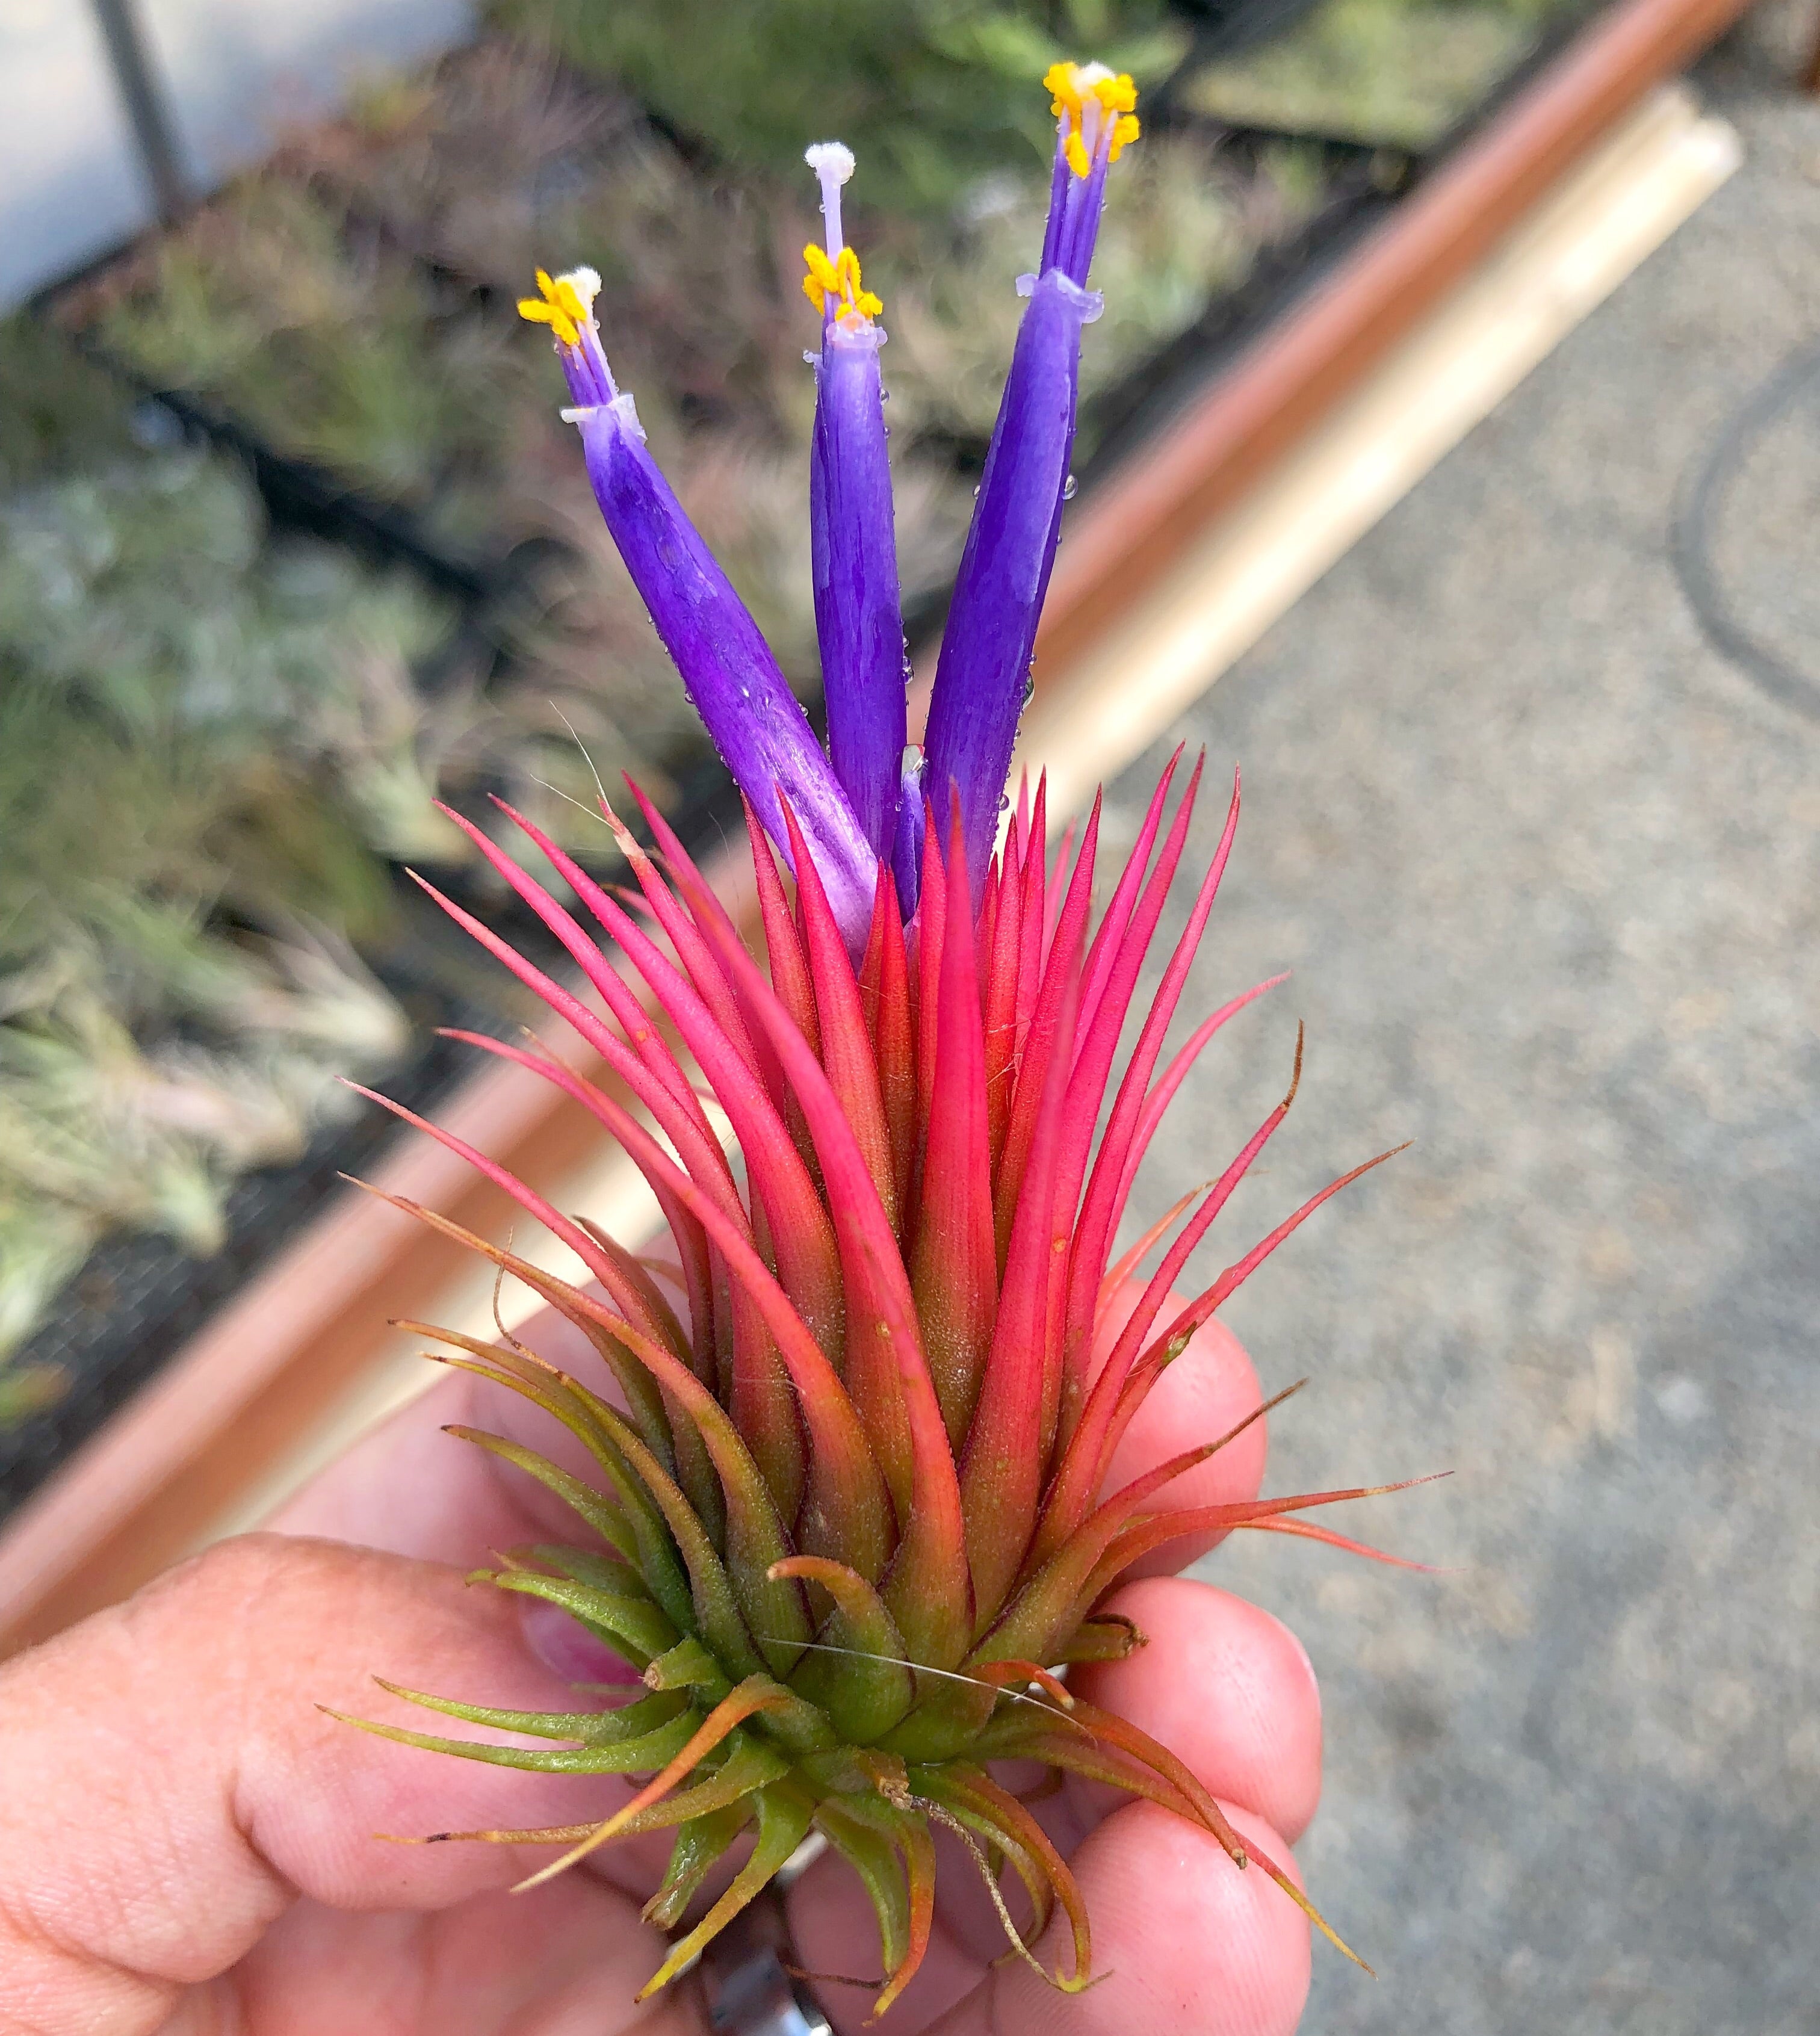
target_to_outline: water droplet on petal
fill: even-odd
[[[1078,484],[1075,476],[1071,473],[1066,478],[1061,492],[1062,500],[1065,502],[1073,500],[1078,491]]]

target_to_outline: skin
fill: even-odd
[[[382,1843],[375,1835],[584,1821],[605,1815],[628,1791],[619,1778],[552,1778],[484,1767],[388,1744],[331,1720],[318,1706],[435,1730],[438,1721],[375,1687],[371,1677],[518,1708],[574,1709],[573,1684],[628,1672],[560,1616],[461,1581],[495,1548],[578,1534],[561,1508],[519,1473],[439,1432],[458,1421],[521,1438],[560,1457],[542,1416],[498,1389],[456,1373],[330,1468],[264,1533],[223,1544],[0,1670],[0,2036],[707,2036],[708,2022],[692,1978],[638,2008],[631,1997],[664,1956],[663,1939],[638,1917],[668,1852],[661,1838],[611,1848],[531,1896],[509,1887],[552,1857],[548,1847]],[[885,2026],[916,2036],[1285,2036],[1298,2025],[1309,1977],[1308,1925],[1260,1871],[1238,1872],[1208,1835],[1155,1807],[1070,1783],[1042,1812],[1077,1875],[1092,1918],[1097,1985],[1069,1996],[1013,1960],[966,1854],[942,1836],[937,1927],[928,1962]],[[1298,1642],[1268,1614],[1215,1589],[1162,1573],[1125,1584],[1113,1600],[1150,1638],[1127,1661],[1076,1672],[1075,1688],[1145,1728],[1188,1762],[1249,1842],[1284,1866],[1319,1797],[1321,1721],[1313,1672]],[[1184,1435],[1219,1435],[1261,1397],[1244,1351],[1215,1323],[1165,1377],[1120,1450],[1117,1482],[1181,1448]],[[789,1895],[797,1956],[812,1971],[876,1978],[876,1932],[869,1904],[845,1864],[824,1855]],[[1258,1490],[1265,1453],[1262,1424],[1170,1490],[1175,1504],[1236,1500]],[[827,1985],[821,1996],[842,2036],[864,2023],[871,1996],[853,1985]],[[530,1340],[556,1361],[581,1363],[561,1325],[540,1324]],[[1069,1967],[1065,1937],[1053,1929],[1038,1951],[1050,1969]]]

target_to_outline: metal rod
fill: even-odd
[[[134,132],[160,219],[169,224],[188,207],[190,193],[182,166],[174,123],[149,56],[133,0],[92,0],[115,76]]]

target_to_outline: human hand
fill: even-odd
[[[552,1778],[461,1763],[360,1735],[317,1707],[402,1720],[406,1710],[372,1685],[375,1672],[415,1688],[526,1709],[574,1708],[572,1684],[630,1675],[560,1614],[461,1584],[495,1550],[577,1531],[554,1499],[494,1457],[444,1438],[447,1422],[492,1429],[563,1457],[533,1409],[484,1381],[455,1374],[351,1451],[260,1534],[226,1543],[0,1671],[0,2035],[405,2036],[704,2035],[707,2017],[691,1980],[637,2008],[631,2000],[665,1953],[638,1910],[661,1876],[666,1846],[651,1838],[611,1848],[529,1896],[507,1891],[548,1853],[481,1845],[396,1846],[376,1837],[604,1818],[629,1791],[619,1778]],[[1059,1995],[1014,1961],[966,1855],[944,1847],[936,1933],[927,1962],[884,2027],[917,2036],[1283,2036],[1300,2017],[1310,1957],[1304,1918],[1260,1872],[1239,1873],[1208,1834],[1159,1808],[1072,1782],[1042,1810],[1087,1899],[1101,1982],[1080,1996]],[[1161,1574],[1125,1585],[1113,1600],[1150,1638],[1128,1661],[1073,1671],[1075,1687],[1143,1727],[1188,1763],[1246,1837],[1284,1865],[1318,1798],[1321,1725],[1313,1672],[1297,1642],[1268,1615],[1210,1586]],[[1260,1397],[1249,1359],[1217,1322],[1170,1370],[1121,1446],[1115,1484],[1242,1416]],[[809,1970],[862,1974],[878,1970],[871,1908],[845,1864],[824,1855],[789,1895],[795,1954]],[[1203,1506],[1251,1497],[1262,1480],[1262,1423],[1169,1489],[1169,1503]],[[831,1985],[820,1996],[842,2036],[864,2023],[868,1994]],[[581,1368],[565,1325],[545,1320],[528,1336],[552,1359]]]

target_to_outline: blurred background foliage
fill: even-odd
[[[307,541],[272,541],[260,500],[236,465],[187,444],[137,444],[117,386],[24,321],[0,330],[0,1352],[21,1340],[97,1237],[112,1227],[158,1230],[198,1250],[220,1242],[226,1189],[246,1167],[296,1156],[341,1099],[333,1074],[388,1065],[405,1046],[405,1017],[357,954],[392,911],[383,862],[401,824],[421,833],[428,786],[419,757],[411,663],[449,627],[442,608],[408,579],[364,571],[341,551]],[[17,1410],[32,1397],[15,1374],[0,1401]]]
[[[1563,0],[1325,0],[1260,46],[1216,57],[1181,81],[1179,101],[1191,111],[1238,126],[1260,127],[1418,153],[1433,149],[1470,115],[1487,92],[1534,50],[1550,17],[1566,11]]]
[[[604,0],[496,0],[490,13],[500,26],[540,39],[579,69],[619,80],[676,131],[699,141],[733,171],[781,175],[797,172],[806,139],[844,136],[863,145],[869,194],[892,209],[945,215],[980,176],[1005,167],[1043,166],[1053,142],[1046,100],[1033,86],[1053,62],[1089,51],[1145,88],[1159,85],[1179,63],[1190,43],[1188,25],[1160,0],[769,0],[732,8],[714,0],[676,0],[669,6],[604,5]]]

